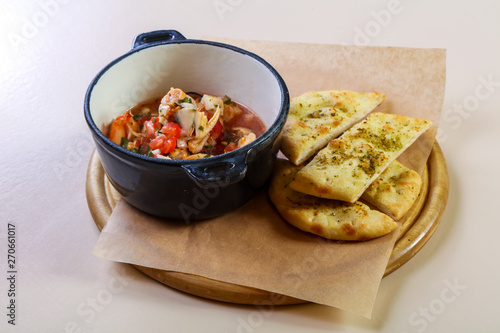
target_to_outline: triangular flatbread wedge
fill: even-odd
[[[353,126],[338,138],[333,140],[324,148],[318,152],[311,162],[298,172],[295,178],[290,185],[294,190],[319,197],[345,201],[353,203],[359,199],[362,194],[367,188],[388,166],[395,159],[432,125],[430,121],[393,114],[381,113],[372,113],[364,121]]]
[[[351,203],[319,198],[294,191],[289,185],[302,166],[296,166],[287,160],[277,159],[269,190],[270,198],[280,214],[288,223],[304,231],[318,235],[322,237],[335,240],[358,241],[373,239],[387,234],[397,228],[397,223],[388,216],[376,210],[372,210],[366,205],[359,202]]]
[[[289,114],[285,125],[281,150],[284,155],[295,165],[300,165],[335,138],[362,119],[384,101],[386,94],[378,93],[363,93],[341,90],[331,90],[329,91],[314,91],[305,93],[291,100]]]
[[[414,204],[419,195],[422,184],[422,179],[417,172],[408,168],[399,162],[394,160],[381,175],[374,180],[362,195],[361,199],[371,204],[397,221],[402,218]]]

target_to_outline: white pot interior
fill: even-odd
[[[247,106],[258,114],[268,128],[273,124],[279,114],[282,102],[282,93],[278,80],[266,66],[254,58],[227,48],[208,44],[186,43],[171,43],[147,48],[133,53],[117,62],[103,74],[93,88],[90,97],[89,106],[91,115],[98,128],[111,122],[114,118],[133,106],[145,101],[158,97],[162,97],[172,87],[180,88],[187,92],[194,92],[211,94],[221,96],[227,95],[232,99]]]

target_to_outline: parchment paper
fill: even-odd
[[[188,225],[173,223],[144,214],[122,201],[118,203],[101,234],[93,251],[94,255],[111,260],[159,269],[194,274],[230,283],[258,288],[353,312],[370,318],[378,288],[396,239],[396,232],[380,238],[364,242],[340,242],[330,241],[298,230],[283,220],[271,204],[264,189],[259,196],[237,211],[221,217]],[[269,62],[284,78],[292,97],[311,90],[347,89],[362,92],[381,92],[386,94],[386,101],[376,110],[421,118],[433,121],[433,128],[417,141],[399,160],[409,167],[421,172],[432,147],[440,116],[445,86],[445,49],[419,49],[388,47],[371,47],[307,44],[216,39],[257,53]]]

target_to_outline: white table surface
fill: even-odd
[[[463,1],[397,0],[359,1],[260,1],[241,0],[177,1],[17,0],[0,2],[0,144],[2,153],[0,167],[0,332],[330,332],[498,332],[500,327],[497,283],[500,273],[497,256],[500,251],[500,221],[494,207],[499,205],[500,133],[500,1]],[[450,191],[448,205],[440,226],[425,247],[409,263],[382,280],[371,320],[329,307],[312,304],[271,308],[231,305],[194,297],[163,286],[126,265],[106,261],[90,254],[99,234],[90,215],[85,196],[85,180],[88,161],[94,146],[83,116],[84,94],[93,76],[109,62],[130,49],[132,40],[137,34],[158,29],[176,29],[191,39],[207,35],[242,39],[447,49],[447,81],[439,141],[448,164]],[[15,297],[9,297],[8,224],[15,225],[16,243]],[[9,301],[14,298],[16,307],[15,327],[8,323]]]

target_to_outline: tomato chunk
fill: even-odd
[[[234,142],[230,142],[226,147],[224,150],[225,153],[230,152],[237,149],[238,148],[236,144]]]
[[[166,154],[170,153],[175,150],[177,142],[175,141],[177,140],[170,139],[166,139],[164,143],[164,145],[161,151],[162,154]]]
[[[180,126],[176,123],[172,122],[168,122],[163,125],[163,126],[159,132],[165,134],[166,137],[170,139],[176,140],[179,138],[181,130]]]
[[[216,139],[220,138],[223,130],[223,126],[220,120],[219,119],[213,128],[211,132],[211,137],[216,140]]]
[[[158,136],[150,141],[149,144],[150,149],[154,150],[163,148],[164,143],[166,139],[164,136]]]
[[[167,154],[173,151],[176,147],[177,143],[177,139],[179,138],[181,130],[180,126],[176,123],[172,122],[168,122],[163,125],[160,131],[160,135],[150,141],[149,146],[152,150],[160,149],[161,154]]]
[[[161,124],[158,117],[152,117],[151,120],[145,121],[144,124],[145,128],[146,126],[146,130],[148,137],[152,139],[156,137],[156,131],[160,129],[161,128]]]

